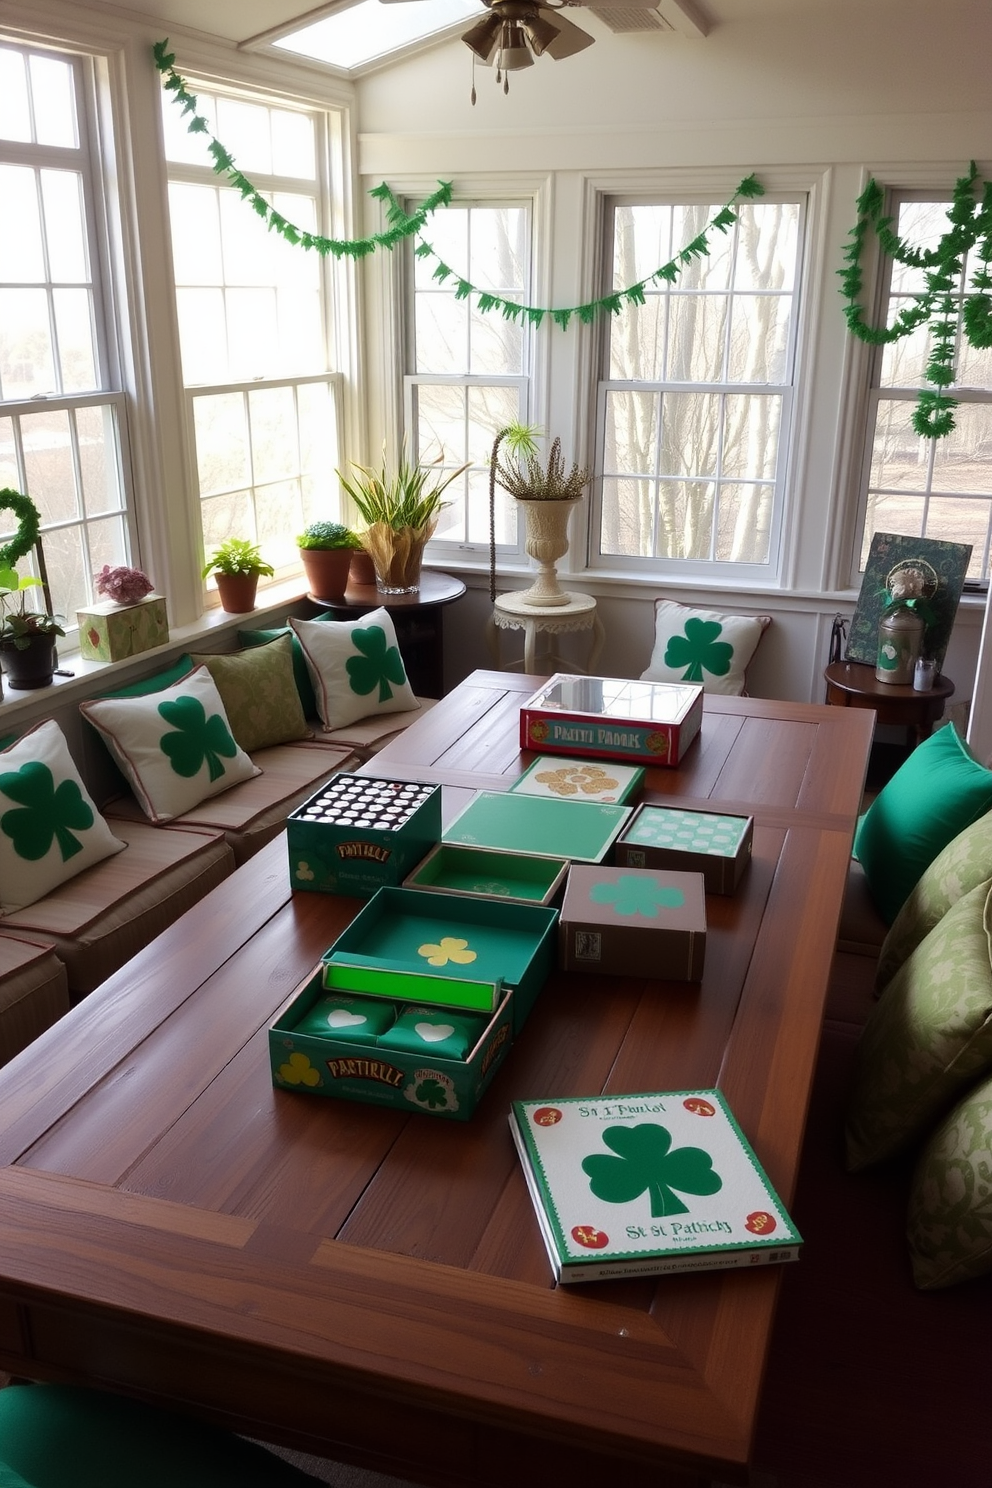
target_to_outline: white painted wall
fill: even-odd
[[[831,618],[854,607],[851,567],[863,349],[846,333],[835,275],[866,177],[893,184],[949,187],[973,157],[987,174],[992,167],[992,102],[986,63],[992,49],[992,10],[984,0],[900,0],[820,13],[808,5],[714,28],[705,40],[666,34],[614,36],[585,10],[569,16],[598,37],[595,46],[559,64],[547,58],[512,79],[508,98],[498,91],[490,69],[476,67],[477,106],[470,105],[471,55],[459,40],[364,78],[357,83],[358,167],[365,190],[386,178],[396,189],[427,192],[437,179],[451,179],[462,192],[524,189],[537,183],[543,304],[573,305],[597,295],[594,220],[596,193],[662,185],[714,189],[723,200],[752,169],[766,185],[801,186],[811,192],[811,274],[807,295],[799,414],[790,477],[792,500],[781,582],[767,590],[665,587],[672,597],[775,616],[749,679],[753,693],[820,700]],[[541,417],[581,459],[590,435],[591,332],[543,327],[537,360]],[[584,570],[580,520],[573,522],[570,585],[598,595],[609,635],[600,668],[630,675],[648,662],[655,582]],[[368,411],[377,438],[389,430],[396,394],[388,374],[397,328],[382,317],[389,285],[370,267],[368,315],[372,384],[380,401]],[[449,625],[448,666],[453,677],[486,660],[482,639],[489,599],[481,587],[454,611],[467,622]],[[971,698],[984,604],[964,600],[944,667],[962,698]]]

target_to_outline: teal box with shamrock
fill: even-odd
[[[370,899],[381,887],[398,886],[441,838],[441,787],[375,778],[340,772],[287,817],[287,832],[291,888]]]
[[[317,969],[297,990],[268,1033],[272,1082],[278,1089],[377,1105],[408,1113],[413,1111],[457,1121],[467,1120],[512,1047],[514,992],[501,989],[494,1012],[465,1017],[442,1009],[430,1021],[432,1034],[445,1033],[444,1021],[473,1025],[473,1040],[462,1059],[440,1055],[426,1042],[423,1051],[385,1046],[374,1036],[366,1040],[353,1036],[336,1038],[331,1027],[326,1035],[314,1033],[308,1016],[326,995],[321,968]],[[360,1008],[361,997],[352,1004]]]
[[[573,864],[569,871],[559,926],[559,964],[562,970],[644,977],[656,980],[699,981],[703,976],[706,936],[705,884],[702,873],[579,865]]]
[[[638,808],[633,818],[625,827],[614,848],[614,861],[619,866],[702,872],[706,892],[724,895],[733,894],[751,860],[753,836],[753,817],[646,804]]]

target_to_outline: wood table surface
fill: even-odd
[[[755,815],[754,860],[734,898],[709,897],[706,967],[701,985],[555,973],[473,1118],[464,1124],[273,1089],[266,1029],[359,906],[358,900],[290,892],[285,839],[278,838],[0,1072],[0,1368],[29,1377],[69,1380],[122,1390],[253,1434],[443,1488],[574,1485],[577,1476],[637,1488],[744,1480],[780,1275],[776,1267],[555,1287],[506,1122],[511,1099],[719,1085],[787,1205],[793,1193],[829,969],[874,717],[867,711],[707,696],[701,735],[678,770],[650,770],[647,799],[714,805]],[[442,781],[448,819],[475,788],[505,788],[526,762],[517,745],[518,707],[542,679],[476,672],[365,769],[369,773]]]

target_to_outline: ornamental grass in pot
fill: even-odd
[[[440,471],[443,456],[425,465],[411,462],[403,453],[393,471],[389,470],[384,459],[379,471],[355,464],[350,479],[337,472],[343,488],[354,503],[366,526],[359,540],[374,561],[377,588],[384,594],[405,594],[419,591],[424,547],[434,532],[440,512],[447,503],[442,500],[443,491],[468,468],[466,464],[444,474]]]

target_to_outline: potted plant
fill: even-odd
[[[238,538],[229,538],[220,544],[202,569],[202,578],[214,573],[222,608],[229,613],[245,613],[254,610],[258,581],[261,576],[271,577],[274,573],[273,567],[262,559],[258,545]]]
[[[491,598],[495,601],[495,485],[499,485],[523,505],[526,524],[526,552],[539,563],[539,572],[532,586],[519,597],[536,606],[555,606],[567,604],[569,596],[558,584],[556,564],[568,549],[567,526],[572,507],[580,498],[589,478],[589,470],[575,463],[568,469],[562,456],[560,439],[555,437],[545,465],[540,461],[536,439],[537,431],[527,425],[511,424],[497,433],[490,457],[490,562]],[[499,451],[504,442],[513,459],[509,462],[500,462]]]
[[[326,520],[312,522],[297,539],[310,594],[316,599],[337,602],[343,600],[348,581],[353,553],[360,549],[360,540],[353,531],[341,523]]]
[[[33,689],[51,684],[54,675],[57,638],[65,636],[60,617],[26,609],[26,590],[43,585],[41,579],[33,576],[20,577],[12,570],[0,570],[0,647],[9,684],[13,689]]]
[[[435,529],[439,513],[446,504],[442,499],[443,491],[469,467],[464,465],[443,475],[438,469],[443,457],[427,464],[412,463],[404,453],[391,473],[384,460],[378,471],[356,464],[350,481],[337,471],[343,488],[354,503],[366,525],[360,541],[374,561],[377,586],[381,592],[395,594],[413,593],[419,589],[423,550]]]

